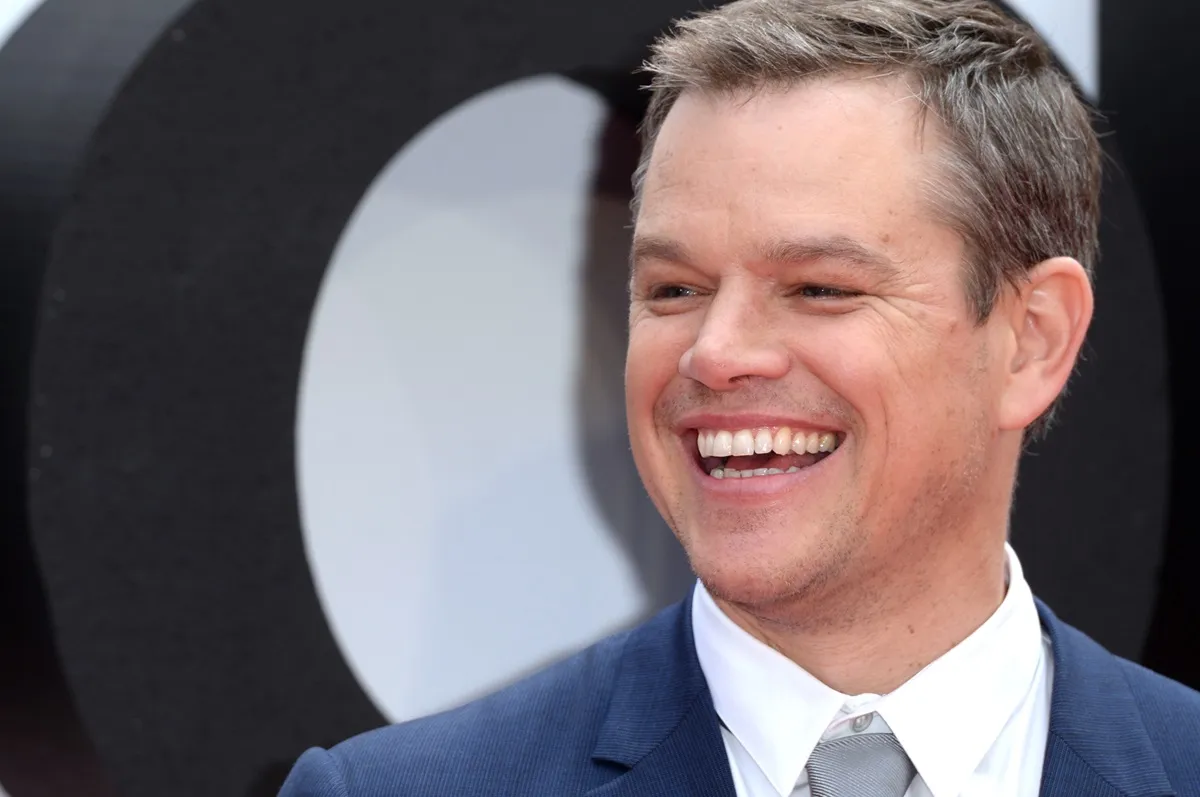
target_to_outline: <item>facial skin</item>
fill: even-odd
[[[894,686],[959,641],[992,613],[1003,596],[1003,544],[1022,429],[1046,408],[1066,382],[1091,315],[1091,291],[1081,266],[1066,257],[1037,264],[1026,287],[1007,291],[986,323],[978,324],[964,294],[964,241],[927,205],[921,187],[934,176],[939,134],[931,119],[921,133],[915,103],[901,80],[848,77],[805,82],[795,88],[731,97],[687,91],[672,108],[656,141],[635,229],[626,392],[632,448],[639,472],[655,504],[677,534],[701,580],[735,622],[794,658],[829,684],[866,692]],[[736,429],[785,426],[836,431],[842,443],[830,457],[796,474],[717,482],[697,464],[695,428]],[[864,670],[838,662],[875,644],[896,651],[896,637],[913,638],[893,659]]]

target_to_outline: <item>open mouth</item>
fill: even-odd
[[[797,472],[825,459],[839,447],[845,438],[842,433],[826,430],[793,430],[787,426],[736,430],[696,429],[690,433],[695,436],[693,448],[699,468],[714,479],[768,477]]]

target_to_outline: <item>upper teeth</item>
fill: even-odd
[[[831,432],[807,431],[802,430],[794,431],[787,427],[775,428],[746,429],[734,431],[701,429],[698,433],[697,444],[701,457],[717,457],[746,456],[773,452],[780,455],[791,453],[801,454],[833,451],[837,446],[837,435]]]

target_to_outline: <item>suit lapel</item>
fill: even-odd
[[[1038,600],[1038,610],[1053,647],[1054,665],[1050,722],[1040,795],[1044,797],[1169,797],[1175,794],[1168,780],[1161,761],[1143,725],[1135,699],[1116,658],[1087,636],[1062,622]]]
[[[1118,789],[1103,778],[1090,763],[1076,753],[1063,739],[1052,732],[1048,738],[1040,793],[1041,797],[1126,797],[1129,793]]]
[[[669,732],[662,742],[623,775],[588,793],[589,797],[652,797],[659,795],[674,797],[684,794],[694,797],[736,797],[724,744],[712,718],[704,716],[704,712],[695,709],[686,713],[679,725]]]
[[[591,797],[648,797],[687,794],[696,797],[736,797],[715,710],[694,648],[691,623],[691,600],[684,600],[632,632],[624,649],[609,708],[592,757],[607,768],[614,764],[623,769],[614,779],[587,793]]]

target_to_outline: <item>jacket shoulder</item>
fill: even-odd
[[[1161,757],[1170,779],[1181,794],[1200,794],[1200,758],[1196,754],[1200,747],[1200,692],[1128,660],[1116,658],[1138,706],[1142,721],[1153,744]]]
[[[617,634],[488,696],[449,711],[370,731],[343,742],[328,751],[324,768],[338,771],[346,789],[327,793],[353,797],[375,797],[409,795],[576,793],[583,791],[588,779],[590,758],[606,711],[628,632]]]
[[[1170,705],[1174,706],[1176,711],[1182,711],[1193,718],[1192,729],[1200,733],[1200,692],[1172,679],[1155,672],[1139,664],[1119,657],[1115,657],[1124,673],[1132,691],[1142,702],[1149,703],[1161,708]]]

